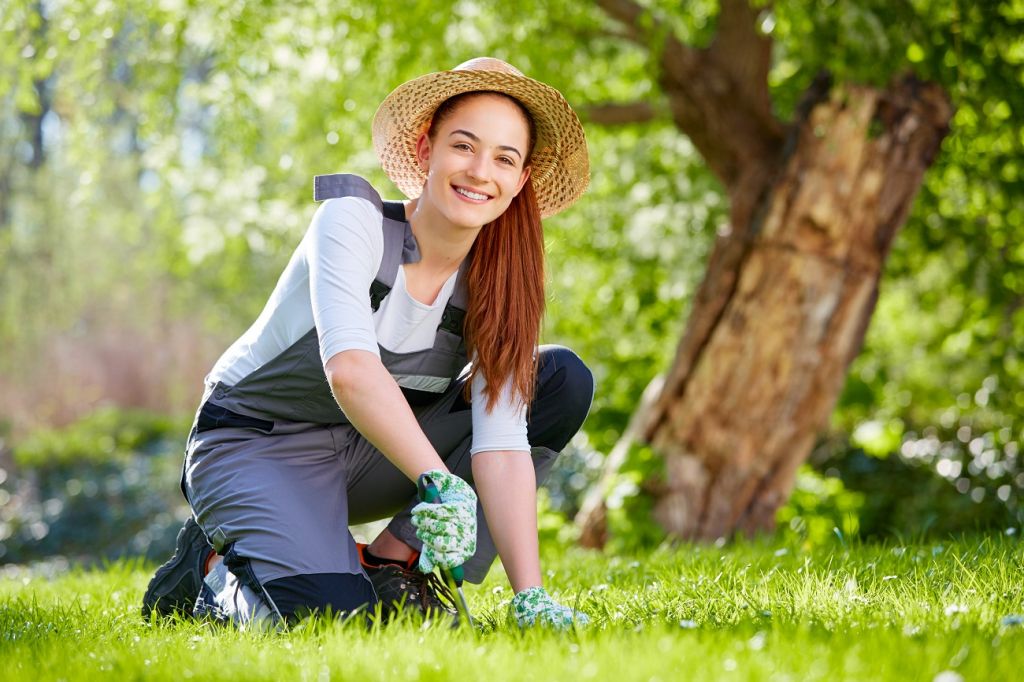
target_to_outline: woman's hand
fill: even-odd
[[[416,529],[417,536],[423,543],[419,561],[419,569],[428,574],[436,567],[448,569],[461,565],[476,552],[477,520],[477,496],[467,482],[455,475],[439,470],[426,471],[437,488],[439,499],[434,503],[421,502],[411,510],[412,522]]]
[[[527,627],[537,625],[545,626],[563,630],[576,626],[584,626],[589,623],[589,619],[585,614],[555,602],[541,586],[529,588],[518,593],[513,598],[511,604],[511,610],[519,627]]]

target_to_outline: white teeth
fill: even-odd
[[[460,187],[455,188],[457,192],[471,199],[476,200],[485,200],[489,197],[487,195],[470,191]]]

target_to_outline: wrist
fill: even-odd
[[[517,589],[513,586],[514,595],[517,596],[524,593],[545,592],[545,591],[542,585],[538,583]]]
[[[515,592],[510,605],[513,612],[520,620],[527,616],[533,615],[540,607],[553,601],[541,585],[536,585]]]

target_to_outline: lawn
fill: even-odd
[[[438,680],[749,680],[1020,680],[1024,643],[1023,547],[1016,536],[992,535],[937,542],[877,545],[844,544],[840,538],[831,546],[810,550],[777,541],[744,542],[720,548],[682,546],[629,557],[546,549],[547,585],[565,601],[576,603],[592,615],[591,627],[578,632],[520,631],[505,620],[505,606],[511,595],[499,566],[482,586],[467,586],[467,598],[483,626],[480,633],[403,623],[369,629],[357,623],[308,622],[286,633],[260,634],[186,621],[143,622],[137,608],[152,567],[129,561],[94,570],[53,571],[46,568],[0,568],[0,680],[109,679],[159,678],[163,679]]]

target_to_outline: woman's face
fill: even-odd
[[[506,210],[529,176],[529,168],[526,164],[529,144],[529,125],[516,103],[503,96],[483,94],[466,98],[458,103],[455,109],[435,127],[431,138],[424,134],[418,141],[417,150],[421,166],[428,175],[421,201],[426,200],[453,225],[476,229],[492,221]]]

